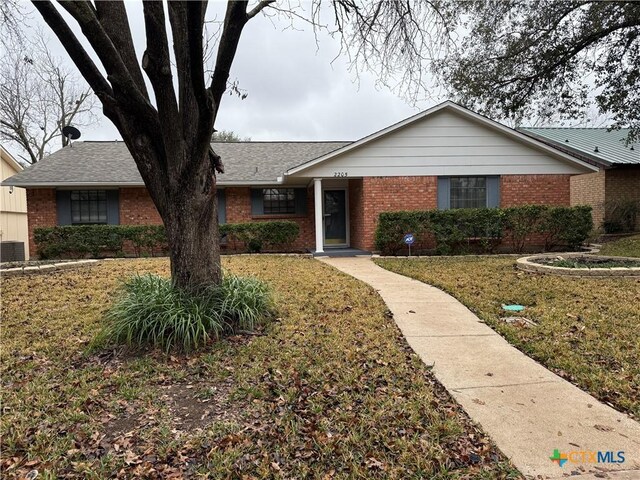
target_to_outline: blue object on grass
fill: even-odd
[[[505,305],[503,304],[502,306],[503,310],[508,311],[516,311],[516,312],[524,310],[526,308],[522,305],[514,304],[509,305]]]

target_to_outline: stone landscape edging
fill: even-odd
[[[0,270],[0,276],[8,276],[25,275],[46,273],[85,266],[93,265],[101,261],[97,259],[86,259],[77,261],[67,262],[53,263],[5,269]]]
[[[526,272],[551,274],[556,275],[576,276],[599,277],[626,277],[631,276],[633,277],[640,276],[640,267],[581,268],[558,267],[549,265],[545,265],[533,262],[532,259],[545,257],[550,258],[558,257],[560,254],[539,254],[519,258],[516,262],[517,268]],[[625,257],[610,257],[594,255],[588,255],[594,258],[611,258],[617,260],[632,260],[637,261],[637,258]],[[568,258],[579,256],[584,256],[584,253],[567,253],[561,255]]]

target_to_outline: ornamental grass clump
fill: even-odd
[[[189,351],[199,348],[227,333],[252,330],[270,317],[273,311],[273,298],[270,290],[266,284],[255,278],[239,277],[226,273],[221,284],[209,287],[197,293],[187,292],[175,287],[170,279],[150,274],[133,276],[124,282],[121,288],[120,295],[105,316],[105,325],[98,336],[98,344],[122,344],[135,348],[154,347],[168,351],[172,350]]]

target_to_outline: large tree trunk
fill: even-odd
[[[164,221],[170,253],[171,273],[174,285],[182,289],[190,291],[196,291],[206,286],[221,283],[221,272],[218,223],[215,205],[216,201],[215,196],[211,200],[211,205],[200,210],[191,202],[186,198],[193,195],[185,194],[171,201],[167,217]]]
[[[207,286],[219,284],[222,278],[221,270],[215,175],[206,160],[198,169],[201,173],[195,177],[200,178],[199,182],[187,181],[171,182],[173,188],[166,192],[162,216],[165,226],[170,254],[172,281],[177,287],[190,291],[197,291]]]

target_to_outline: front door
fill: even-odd
[[[347,236],[346,189],[336,189],[334,190],[324,190],[324,246],[347,246],[348,241]]]

